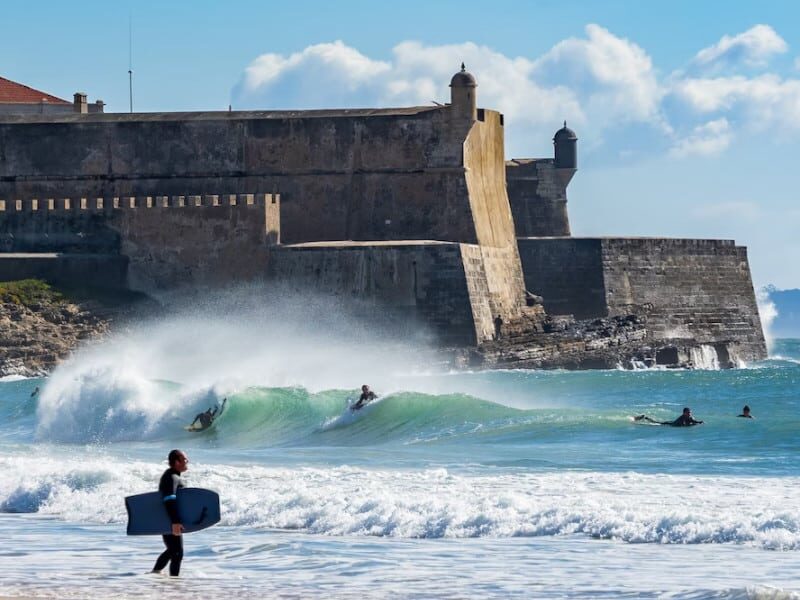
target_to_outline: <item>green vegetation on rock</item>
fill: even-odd
[[[48,303],[58,303],[66,301],[63,294],[53,288],[44,281],[36,279],[26,279],[23,280],[0,282],[0,301],[4,303],[10,303],[27,306]]]

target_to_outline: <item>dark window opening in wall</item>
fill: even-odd
[[[477,111],[477,120],[482,121],[486,120],[485,119],[485,110],[482,108],[478,108]]]
[[[673,365],[679,363],[678,349],[674,347],[668,347],[657,350],[656,357],[656,364],[661,365]]]
[[[716,349],[719,365],[723,368],[733,366],[730,354],[727,345],[723,343],[714,344],[715,351]]]
[[[502,113],[499,115],[500,125],[503,126],[504,126],[504,115]]]

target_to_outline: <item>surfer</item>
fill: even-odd
[[[188,427],[193,428],[196,422],[200,422],[200,429],[206,429],[212,424],[218,412],[222,410],[228,398],[223,398],[222,408],[218,404],[212,409],[210,408],[205,411],[198,414]]]
[[[749,406],[745,405],[742,410],[742,414],[738,415],[738,417],[753,419],[754,418],[751,414],[751,410]]]
[[[158,573],[169,563],[170,576],[179,576],[181,563],[183,556],[183,548],[182,533],[184,528],[180,521],[177,508],[177,490],[185,486],[180,475],[187,470],[189,459],[183,451],[174,448],[168,455],[169,468],[162,474],[159,484],[159,491],[162,496],[165,509],[170,517],[172,533],[162,536],[166,549],[158,558],[153,568],[153,573]]]
[[[31,392],[30,397],[32,399],[38,396],[40,391],[40,389],[37,385],[34,390]]]
[[[634,421],[642,421],[662,425],[667,425],[677,427],[691,426],[699,424],[703,424],[703,421],[695,420],[692,416],[690,408],[686,407],[678,418],[672,421],[657,421],[643,414],[634,417]]]
[[[378,396],[372,391],[370,389],[368,385],[364,384],[361,388],[362,392],[358,400],[351,408],[353,411],[358,410],[362,408],[368,403],[373,400],[377,399]]]

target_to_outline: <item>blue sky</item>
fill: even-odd
[[[729,238],[748,246],[755,285],[773,284],[780,288],[800,287],[800,170],[796,165],[800,147],[800,2],[639,1],[437,2],[231,2],[23,2],[3,0],[1,16],[6,25],[0,41],[0,75],[69,99],[78,89],[106,102],[108,111],[128,111],[129,15],[133,26],[134,107],[138,111],[224,110],[228,108],[297,108],[359,106],[402,106],[448,100],[448,80],[463,59],[478,81],[478,103],[506,114],[507,154],[514,157],[551,156],[551,136],[565,118],[579,135],[580,169],[568,190],[573,234]]]

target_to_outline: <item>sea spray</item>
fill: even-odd
[[[135,328],[78,351],[51,376],[41,396],[38,437],[74,441],[115,439],[149,439],[165,420],[188,419],[226,395],[250,386],[281,387],[301,386],[312,391],[336,388],[354,389],[367,382],[385,392],[397,388],[402,375],[430,364],[428,348],[418,338],[413,344],[397,339],[392,332],[374,328],[342,309],[330,298],[305,297],[299,304],[296,296],[283,296],[275,290],[253,287],[241,288],[203,300],[179,302],[173,297],[172,304],[187,307],[138,324]]]
[[[771,288],[767,287],[762,287],[757,289],[756,294],[756,298],[758,310],[769,354],[774,353],[775,339],[772,330],[773,324],[779,313],[775,304],[770,297]]]

